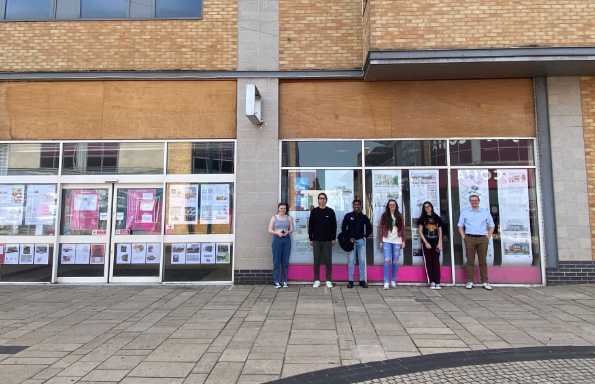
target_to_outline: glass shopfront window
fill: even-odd
[[[55,231],[56,209],[56,185],[50,184],[0,184],[0,236],[49,236],[54,235]]]
[[[233,248],[231,243],[227,242],[177,242],[175,243],[165,244],[164,270],[164,281],[223,281],[228,280],[232,272],[232,260]]]
[[[234,142],[200,142],[194,143],[180,142],[168,143],[168,165],[167,169],[169,174],[230,174],[234,173]]]
[[[461,209],[467,207],[469,192],[479,193],[482,197],[482,205],[489,209],[496,223],[495,239],[490,243],[488,258],[490,282],[536,284],[542,281],[541,255],[537,206],[538,198],[533,139],[452,139],[447,140],[386,140],[301,142],[291,141],[282,143],[281,199],[288,202],[296,224],[290,260],[290,279],[304,281],[312,280],[312,251],[308,241],[307,229],[310,209],[316,205],[316,196],[320,191],[329,194],[329,206],[342,208],[336,209],[338,221],[351,209],[351,199],[363,196],[365,211],[373,223],[373,234],[366,243],[367,276],[369,281],[382,281],[383,253],[379,246],[379,222],[388,200],[395,199],[405,220],[406,245],[398,260],[399,267],[397,282],[428,282],[422,248],[417,229],[417,223],[423,202],[430,201],[443,223],[443,247],[440,253],[441,283],[465,283],[464,265],[467,259],[456,227]],[[333,264],[345,264],[348,255],[337,246],[333,250]],[[333,279],[346,280],[346,270],[333,267]],[[325,182],[329,172],[337,172],[345,176],[331,176],[329,186]],[[333,196],[341,195],[343,204],[332,202]],[[362,143],[366,159],[360,158]],[[351,169],[325,169],[323,167],[342,167]],[[308,169],[308,167],[319,167],[323,169]]]
[[[0,282],[50,282],[52,278],[53,252],[53,244],[49,243],[45,243],[19,242],[18,238],[14,238],[13,242],[7,243],[0,243]]]
[[[104,188],[96,188],[92,189],[64,189],[62,195],[62,206],[61,235],[106,235],[109,210],[108,204],[109,196],[108,190]]]
[[[30,144],[0,144],[0,176],[13,175],[55,175],[58,173],[59,159],[59,144],[55,143],[32,143]]]
[[[161,234],[161,220],[162,188],[118,188],[116,197],[117,201],[115,220],[115,230],[117,235],[146,235]]]

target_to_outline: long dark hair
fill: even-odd
[[[421,209],[421,213],[419,219],[420,221],[425,219],[427,217],[431,217],[435,219],[440,217],[435,213],[433,205],[430,201],[426,201],[422,204]],[[425,207],[427,205],[429,205],[431,208],[431,214],[429,215],[426,214]]]
[[[386,205],[385,210],[381,218],[381,225],[386,228],[387,228],[389,233],[393,230],[393,223],[390,211],[389,205],[392,201],[396,204],[395,216],[397,228],[400,232],[403,224],[402,216],[399,210],[399,207],[397,201],[393,199],[389,199]]]

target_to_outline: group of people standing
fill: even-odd
[[[481,281],[485,289],[492,290],[488,282],[486,258],[488,242],[494,231],[494,222],[488,210],[479,208],[479,196],[473,195],[469,197],[471,207],[462,212],[458,222],[458,229],[465,244],[467,257],[467,289],[473,288],[473,279],[476,252],[479,260]],[[337,222],[334,210],[327,206],[328,197],[324,192],[317,195],[318,206],[311,210],[308,225],[308,234],[313,253],[314,288],[320,287],[320,266],[325,265],[326,286],[332,289],[332,250],[337,240]],[[352,203],[353,210],[344,216],[339,239],[342,243],[342,248],[350,251],[348,261],[348,288],[354,288],[355,263],[359,265],[359,286],[367,289],[366,264],[366,241],[372,233],[372,225],[368,217],[363,213],[361,200],[355,199]],[[383,251],[384,261],[384,289],[396,288],[399,255],[406,245],[405,219],[395,199],[389,199],[381,216],[378,230],[380,240],[379,245]],[[424,257],[426,273],[432,289],[440,289],[440,254],[443,248],[443,223],[439,215],[435,212],[431,201],[423,202],[421,215],[417,220],[417,228]],[[269,233],[273,235],[272,249],[274,266],[273,275],[273,282],[276,288],[287,287],[289,259],[291,244],[290,236],[294,229],[293,219],[287,214],[289,207],[287,203],[279,203],[276,214],[271,217],[268,228]]]

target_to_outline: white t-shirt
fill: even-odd
[[[402,240],[398,233],[398,229],[396,223],[396,218],[392,215],[392,220],[394,224],[391,231],[390,230],[386,237],[383,237],[382,241],[388,243],[398,244],[402,244]]]

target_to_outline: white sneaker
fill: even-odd
[[[281,285],[277,282],[275,282],[274,285],[276,289],[282,288],[281,287]]]
[[[387,290],[389,289],[389,283],[385,282],[384,285],[384,289]]]
[[[392,288],[396,288],[396,281],[391,281],[391,286]]]
[[[318,288],[320,286],[320,282],[321,281],[318,280],[314,281],[313,286],[313,288]]]
[[[431,282],[430,287],[430,289],[436,289],[436,284],[433,282]]]
[[[283,288],[288,288],[288,286],[287,282],[283,282],[283,286],[282,284]]]
[[[472,289],[473,287],[473,283],[471,282],[467,282],[465,286],[466,289]]]
[[[493,288],[490,284],[486,282],[486,283],[483,284],[483,288],[487,290],[492,290]]]
[[[326,285],[328,288],[332,288],[333,287],[333,283],[330,281],[326,281]]]
[[[435,287],[436,290],[440,290],[443,288],[439,285],[441,284],[436,284]]]

